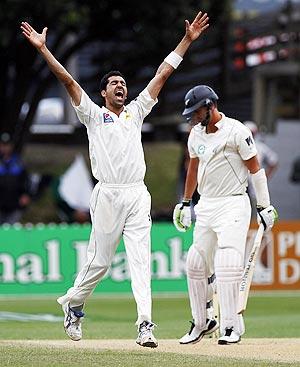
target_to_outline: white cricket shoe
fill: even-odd
[[[81,311],[75,311],[70,308],[69,303],[65,303],[67,304],[62,305],[62,308],[65,316],[64,321],[64,329],[69,338],[73,340],[73,341],[77,341],[81,340],[82,336],[81,324],[81,320],[84,316],[84,313]]]
[[[221,345],[225,345],[237,343],[240,341],[241,341],[241,336],[234,331],[232,327],[230,328],[225,328],[225,334],[218,339],[218,344]]]
[[[138,336],[136,340],[136,343],[144,347],[156,348],[158,345],[158,343],[152,332],[153,329],[156,325],[153,323],[146,321],[144,321],[139,325],[138,330]]]
[[[190,331],[182,337],[179,341],[180,344],[194,344],[200,341],[203,337],[203,336],[208,335],[212,333],[219,328],[219,326],[218,322],[214,319],[207,319],[206,322],[206,327],[205,329],[201,329],[195,325],[194,321],[190,321],[191,325]]]

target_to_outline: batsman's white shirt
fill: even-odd
[[[221,197],[242,194],[246,192],[247,185],[248,171],[243,161],[251,158],[257,154],[255,143],[250,130],[240,122],[236,120],[226,117],[223,113],[222,118],[215,126],[219,129],[214,133],[207,134],[205,128],[198,124],[191,130],[188,141],[188,146],[190,157],[199,159],[198,178],[198,191],[202,197]]]
[[[146,169],[143,150],[141,140],[141,129],[144,118],[150,113],[152,108],[157,102],[157,100],[153,100],[146,87],[137,98],[124,107],[122,113],[118,116],[104,107],[100,107],[93,102],[82,89],[81,101],[79,106],[74,106],[77,115],[80,121],[86,126],[89,140],[89,150],[92,172],[95,178],[101,183],[118,184],[128,184],[143,181]]]

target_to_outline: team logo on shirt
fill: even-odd
[[[205,151],[206,148],[205,145],[201,144],[202,145],[199,145],[198,149],[198,153],[199,155],[203,155]]]
[[[113,118],[108,114],[110,113],[103,113],[103,122],[106,123],[112,123],[114,122]]]
[[[249,137],[245,139],[245,140],[249,147],[251,144],[255,144],[254,143],[252,139],[250,135]]]

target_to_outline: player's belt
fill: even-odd
[[[102,186],[110,188],[129,188],[139,186],[145,185],[143,181],[138,181],[138,182],[122,184],[103,183],[100,183],[99,181],[99,185]]]

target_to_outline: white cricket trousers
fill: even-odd
[[[150,269],[151,253],[150,237],[151,223],[150,211],[151,205],[151,197],[144,183],[140,182],[124,185],[96,184],[91,197],[90,208],[92,223],[92,229],[87,250],[87,261],[77,276],[73,287],[63,296],[57,300],[61,305],[69,301],[71,307],[82,305],[103,277],[110,266],[121,238],[123,236],[131,277],[131,286],[137,306],[138,319],[136,323],[139,324],[143,321],[151,321],[151,273]]]
[[[201,327],[205,327],[206,323],[206,311],[205,306],[207,299],[207,279],[214,271],[216,275],[217,290],[220,306],[221,315],[220,319],[221,323],[221,333],[224,333],[225,327],[233,327],[241,336],[244,331],[243,320],[237,314],[238,291],[244,266],[244,261],[246,241],[247,234],[250,222],[251,209],[248,194],[234,196],[211,198],[201,197],[198,203],[195,207],[196,221],[193,237],[193,243],[189,250],[187,258],[187,269],[188,285],[191,308],[193,317],[197,326]]]

